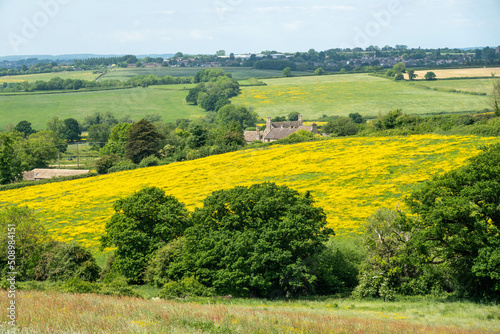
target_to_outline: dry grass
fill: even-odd
[[[496,67],[494,68],[474,68],[454,69],[432,70],[436,75],[436,79],[442,79],[460,77],[482,77],[491,76],[492,73],[495,73],[496,76],[500,77],[500,67]],[[422,71],[416,71],[415,74],[418,74],[417,79],[424,79],[425,74],[430,70],[426,70]],[[405,79],[408,79],[407,74]]]
[[[181,303],[163,300],[158,301],[132,298],[101,296],[90,294],[62,294],[54,292],[20,291],[18,295],[17,326],[17,333],[483,333],[488,330],[495,331],[495,327],[481,328],[485,321],[466,328],[456,325],[436,323],[429,321],[412,322],[403,317],[395,317],[395,312],[365,312],[337,306],[325,305],[321,308],[313,307],[314,303],[300,302],[288,304],[284,302],[267,305],[232,305],[231,301],[221,304]],[[1,305],[7,305],[7,294],[4,290],[0,295]],[[0,325],[0,332],[9,328],[4,316]],[[497,319],[489,321],[498,323]]]

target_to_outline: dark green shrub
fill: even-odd
[[[182,278],[182,273],[183,269],[181,260],[184,247],[183,238],[182,237],[172,241],[160,249],[155,252],[148,264],[146,271],[146,281],[159,287],[163,286],[170,281],[176,281]]]
[[[187,277],[178,282],[173,281],[166,283],[163,288],[159,293],[159,297],[170,299],[175,298],[196,297],[194,296],[208,297],[213,296],[215,293],[213,288],[208,288],[202,284],[197,281],[194,277]]]
[[[54,281],[67,280],[74,277],[89,281],[96,281],[99,277],[100,269],[89,251],[83,247],[74,243],[68,244],[52,241],[46,245],[38,263],[35,269],[35,280],[49,280]]]
[[[96,168],[96,171],[100,174],[105,174],[109,172],[107,171],[122,159],[117,155],[115,154],[109,154],[111,155],[106,155],[96,160],[95,164]]]
[[[139,168],[140,167],[132,162],[133,161],[128,160],[124,160],[119,162],[110,168],[108,169],[108,173],[120,172],[121,171],[131,170]]]
[[[145,167],[157,166],[160,165],[160,159],[153,155],[145,158],[137,165],[142,168]]]

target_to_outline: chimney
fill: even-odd
[[[317,124],[316,123],[312,123],[312,133],[316,133],[315,134],[319,133],[317,128]]]
[[[266,130],[269,130],[270,132],[271,128],[271,117],[267,117],[266,128]]]
[[[257,125],[256,129],[257,135],[257,140],[261,141],[259,140],[261,140],[260,135],[260,129]]]
[[[303,122],[302,118],[302,116],[300,113],[298,116],[298,120],[300,124],[301,126]]]

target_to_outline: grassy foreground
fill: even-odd
[[[500,310],[498,306],[456,302],[452,303],[435,300],[405,301],[401,302],[361,301],[334,298],[321,301],[279,301],[236,299],[232,300],[216,299],[202,299],[178,302],[165,300],[152,300],[122,297],[101,296],[92,294],[63,294],[55,292],[19,291],[16,298],[17,333],[198,333],[400,333],[480,333],[500,331]],[[0,294],[0,304],[7,305],[8,301],[6,291],[2,290]],[[4,332],[9,329],[4,315],[0,324],[0,331]]]

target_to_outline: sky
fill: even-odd
[[[320,51],[336,48],[403,45],[426,48],[500,46],[500,0],[264,0],[191,0],[179,1],[165,0],[121,1],[103,0],[0,0],[0,56],[16,55],[107,54],[163,54],[181,52],[188,54],[214,54],[219,50],[225,50],[227,54],[258,53],[265,50],[275,50],[281,52],[307,52],[310,48]]]

